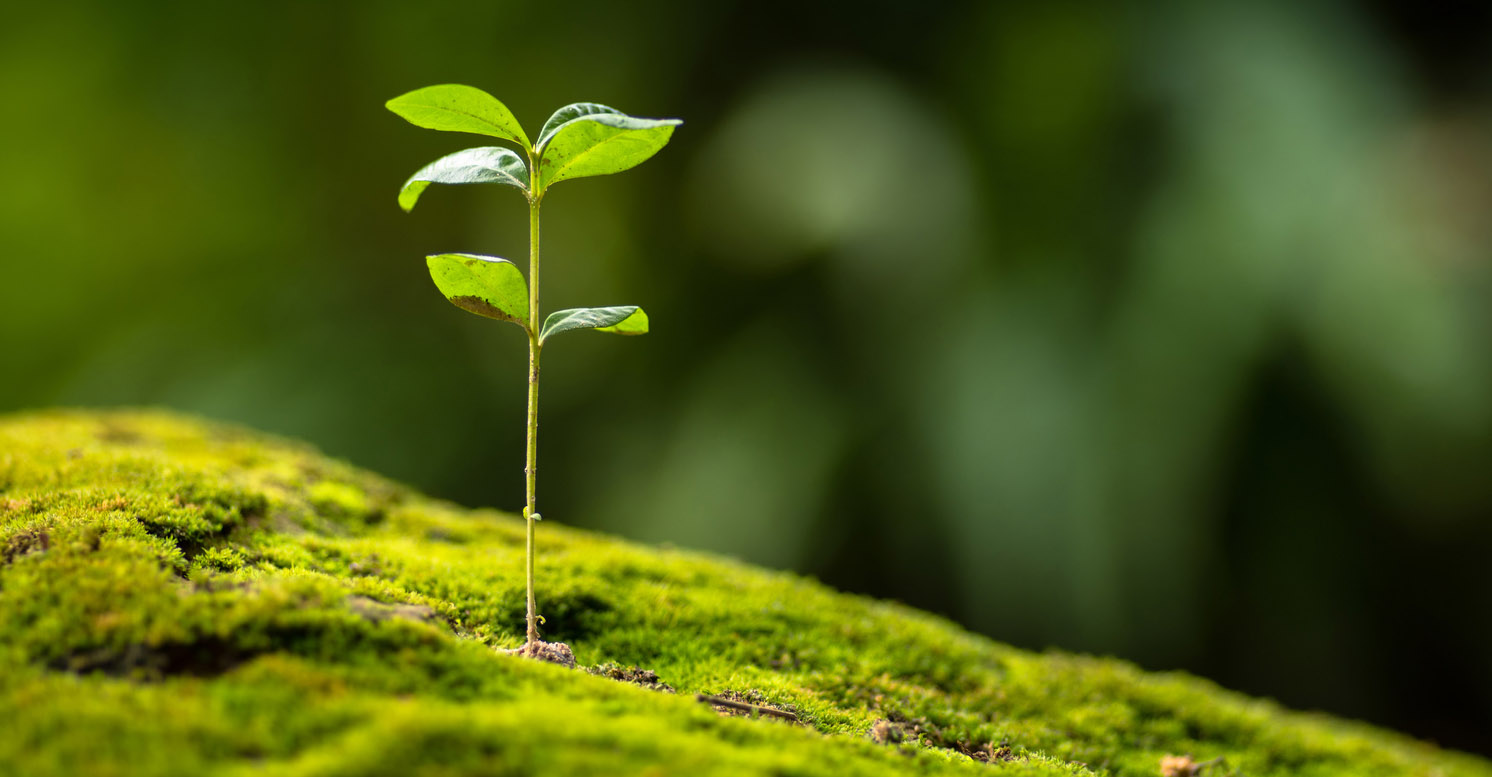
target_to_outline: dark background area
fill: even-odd
[[[641,303],[654,322],[647,338],[571,337],[546,353],[539,498],[548,520],[718,552],[936,611],[1004,642],[1124,656],[1150,669],[1188,669],[1240,690],[1395,727],[1454,747],[1492,750],[1492,58],[1492,13],[1486,3],[914,3],[680,2],[521,4],[436,2],[71,3],[10,9],[1,32],[0,410],[60,405],[171,407],[308,439],[334,454],[464,504],[522,505],[524,366],[522,335],[451,308],[425,276],[424,254],[459,250],[523,258],[528,241],[522,198],[502,187],[433,187],[410,216],[394,205],[399,184],[428,160],[487,140],[415,129],[382,108],[386,99],[429,83],[466,82],[498,95],[533,133],[555,107],[582,99],[687,122],[654,161],[623,175],[564,183],[545,198],[545,308]]]

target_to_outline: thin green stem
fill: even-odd
[[[527,626],[526,645],[531,646],[538,641],[537,612],[534,590],[535,550],[535,523],[538,515],[536,497],[537,412],[541,345],[538,338],[540,325],[539,266],[539,250],[540,232],[539,217],[540,197],[531,190],[529,199],[530,209],[529,326],[529,353],[526,476],[526,504],[525,513],[527,536],[526,560],[527,596]],[[536,172],[531,172],[531,189],[537,190]],[[536,171],[535,161],[530,154],[530,171]]]

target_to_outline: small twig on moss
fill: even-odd
[[[763,714],[788,720],[796,723],[801,722],[797,716],[789,712],[768,707],[749,704],[707,694],[696,694],[696,700],[718,706],[755,714]]]

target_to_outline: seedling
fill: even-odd
[[[540,324],[540,205],[549,187],[564,180],[622,172],[647,160],[666,144],[679,120],[636,118],[596,103],[575,103],[559,109],[545,123],[532,144],[520,124],[502,103],[482,90],[462,85],[439,85],[420,89],[390,100],[386,107],[418,127],[486,135],[515,144],[524,156],[499,146],[474,147],[440,158],[415,173],[399,191],[398,202],[408,212],[430,184],[496,183],[520,190],[528,201],[530,236],[528,283],[515,264],[498,257],[470,254],[438,254],[426,259],[434,283],[450,302],[471,313],[521,326],[529,338],[525,520],[526,524],[527,632],[522,655],[544,656],[546,645],[539,640],[534,585],[534,523],[540,519],[536,499],[537,411],[541,351],[553,336],[581,328],[633,336],[648,332],[648,317],[637,305],[556,310]]]

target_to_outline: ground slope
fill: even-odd
[[[0,775],[107,775],[966,774],[970,773],[1158,775],[1163,757],[1223,758],[1202,775],[1492,775],[1492,765],[1369,727],[1285,711],[1187,676],[1145,674],[1120,661],[1016,651],[905,607],[835,593],[811,581],[698,554],[643,547],[546,523],[540,527],[539,595],[548,638],[569,642],[581,664],[649,668],[678,693],[500,654],[522,640],[522,523],[508,515],[441,503],[287,441],[162,413],[47,412],[0,419]],[[768,716],[723,718],[698,692],[789,710],[801,723]],[[1169,772],[1187,774],[1186,761],[1173,761]]]

